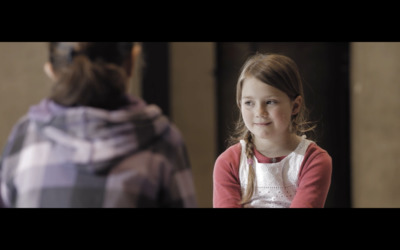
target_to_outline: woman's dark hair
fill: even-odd
[[[133,46],[133,42],[51,42],[49,45],[50,62],[57,79],[50,96],[53,101],[64,106],[87,106],[111,110],[116,109],[127,104],[126,95],[126,90],[127,78],[130,73],[131,67],[131,55]]]

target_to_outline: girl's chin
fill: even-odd
[[[260,139],[271,139],[272,135],[273,134],[267,133],[261,133],[257,131],[251,131],[254,136]]]

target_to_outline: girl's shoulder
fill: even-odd
[[[240,142],[237,143],[228,147],[225,151],[220,154],[216,160],[215,165],[215,167],[222,167],[238,168],[239,166],[240,159],[241,153],[241,146]]]
[[[240,157],[241,151],[241,146],[240,142],[237,143],[232,145],[228,147],[225,151],[220,154],[218,158],[225,159],[230,159],[238,157]]]
[[[302,165],[302,172],[306,172],[303,170],[310,169],[318,169],[322,171],[325,171],[330,172],[332,168],[332,159],[328,152],[317,144],[315,143],[310,143],[310,144],[306,151]]]
[[[213,175],[214,180],[221,183],[228,182],[239,183],[239,171],[241,151],[241,146],[240,142],[230,146],[223,152],[218,157],[215,162]]]
[[[330,156],[328,152],[317,144],[318,143],[313,142],[311,143],[310,143],[307,149],[306,154],[306,158],[314,158],[316,157],[323,156],[326,158],[330,158]]]

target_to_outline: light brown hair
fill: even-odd
[[[127,78],[130,73],[131,54],[133,42],[51,42],[49,45],[49,59],[57,80],[51,92],[50,99],[64,106],[88,106],[105,109],[116,109],[128,103],[125,97]]]
[[[299,70],[295,62],[290,58],[286,56],[277,54],[265,54],[258,53],[249,57],[241,68],[241,72],[237,82],[236,92],[236,101],[240,111],[241,107],[243,81],[251,76],[286,93],[292,101],[299,96],[303,99],[298,113],[292,116],[291,123],[291,132],[301,135],[312,130],[316,127],[312,123],[307,120],[307,111],[304,100],[303,85]],[[231,145],[237,143],[241,140],[246,141],[246,148],[245,150],[247,159],[250,159],[248,181],[246,191],[242,196],[241,204],[248,203],[253,195],[254,189],[255,172],[251,163],[254,155],[254,141],[253,134],[247,128],[244,123],[241,112],[239,118],[235,125],[235,131],[229,141]]]

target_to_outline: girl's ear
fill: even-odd
[[[295,100],[293,102],[292,111],[292,115],[297,115],[299,113],[302,102],[303,101],[301,96],[299,96],[301,95],[297,96]]]
[[[46,62],[44,65],[44,71],[49,78],[54,81],[56,81],[56,76],[53,69],[52,64],[50,62]]]

